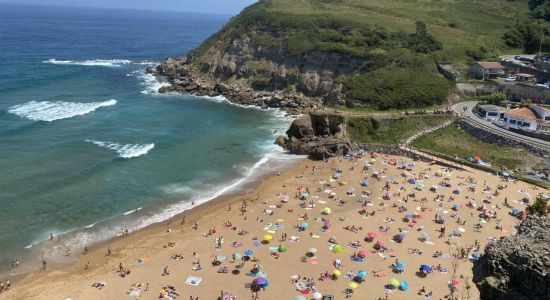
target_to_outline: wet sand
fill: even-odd
[[[294,299],[302,293],[295,287],[309,283],[303,277],[312,279],[318,292],[343,300],[352,280],[345,275],[365,271],[365,280],[353,289],[352,299],[375,299],[388,295],[388,299],[424,299],[417,293],[423,286],[427,293],[432,292],[432,299],[439,299],[450,293],[449,281],[458,280],[455,293],[464,298],[479,299],[479,294],[472,281],[471,263],[467,256],[463,259],[453,259],[464,247],[469,255],[481,252],[488,240],[511,234],[519,220],[509,214],[512,209],[504,206],[505,196],[510,206],[523,210],[526,206],[519,202],[524,197],[533,198],[546,191],[523,182],[503,182],[503,178],[476,170],[448,170],[440,166],[416,161],[413,167],[409,158],[367,155],[356,160],[333,159],[326,163],[305,161],[280,175],[266,178],[253,193],[215,200],[186,213],[185,224],[181,224],[181,216],[96,247],[81,257],[79,263],[57,270],[31,273],[13,285],[9,291],[0,293],[0,299],[92,299],[157,298],[165,285],[174,285],[181,300],[197,295],[201,299],[217,299],[221,290],[230,292],[239,299],[251,299],[250,284],[257,276],[250,272],[259,265],[270,285],[259,293],[259,299]],[[336,259],[342,260],[341,276],[319,280],[321,273],[333,274]],[[394,278],[409,285],[407,291],[384,288]],[[252,261],[232,260],[233,253],[243,254],[247,250],[252,250]],[[480,223],[483,204],[487,214],[497,213],[496,218],[488,217],[481,222],[482,228],[475,230],[474,226]],[[440,269],[424,275],[418,273],[421,264]],[[394,273],[391,267],[397,260],[405,264],[404,272]],[[142,284],[138,297],[127,294],[133,284]],[[367,253],[362,261],[353,260],[352,255],[361,250]],[[200,278],[200,284],[195,286],[185,283],[189,276]],[[303,201],[295,196],[300,188],[309,190]],[[342,247],[343,253],[334,253],[332,238]],[[123,278],[119,274],[119,264],[131,273]],[[436,214],[445,217],[444,225],[434,222]],[[223,256],[221,264],[214,266],[212,262],[216,256]],[[384,242],[385,249],[375,250],[376,241]],[[261,243],[267,233],[274,238],[267,244]],[[199,261],[203,268],[193,271],[193,262]],[[370,232],[377,234],[373,241],[364,240]],[[401,233],[405,239],[399,243],[392,238]],[[102,289],[92,287],[92,283],[106,283]],[[281,243],[287,249],[283,252],[274,251]],[[244,200],[247,204],[244,215],[239,211]],[[309,225],[302,231],[295,227],[305,222]],[[218,249],[216,240],[222,236],[224,241]],[[219,267],[227,267],[228,273],[218,273]],[[366,172],[362,170],[366,163],[373,165]],[[310,290],[305,299],[312,299],[314,290]],[[439,238],[442,225],[446,228],[444,236]],[[368,186],[362,187],[359,182],[368,179]],[[292,236],[299,237],[299,242],[288,241]],[[216,232],[208,237],[204,235],[214,228]],[[435,192],[429,190],[432,185],[439,185]],[[403,218],[406,214],[413,214],[409,221]],[[287,241],[281,241],[283,232],[287,234]],[[301,276],[298,286],[292,279]],[[184,259],[171,259],[180,253]],[[342,169],[341,175],[335,174],[334,169]],[[458,218],[465,221],[464,225],[456,223]],[[165,266],[170,274],[162,276]],[[451,186],[442,186],[446,178]],[[422,241],[423,234],[429,237],[427,242]],[[245,227],[247,234],[238,234]],[[508,186],[498,190],[498,184]],[[199,229],[192,228],[196,220]],[[312,247],[315,253],[306,255]],[[444,254],[433,258],[435,252]],[[372,177],[377,171],[379,179]],[[331,209],[326,215],[325,206]],[[112,254],[106,255],[109,246]],[[313,166],[320,169],[313,173]],[[229,220],[232,226],[224,226]],[[415,184],[408,183],[415,178]],[[452,235],[453,231],[461,237]],[[399,168],[404,165],[408,170]]]

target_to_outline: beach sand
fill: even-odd
[[[473,248],[469,254],[481,252],[489,240],[511,234],[519,220],[509,214],[511,208],[504,205],[505,196],[510,206],[523,210],[522,198],[528,197],[533,201],[538,194],[547,191],[523,182],[505,182],[498,176],[471,169],[449,171],[438,165],[416,162],[407,170],[397,168],[412,163],[409,158],[367,155],[357,159],[334,158],[327,162],[303,161],[283,174],[264,179],[254,193],[211,202],[186,214],[185,224],[181,224],[181,216],[95,248],[71,266],[57,270],[31,273],[0,294],[0,299],[128,299],[158,299],[162,288],[167,285],[175,286],[181,300],[193,296],[201,299],[217,299],[221,290],[230,292],[239,299],[251,299],[250,283],[257,277],[250,272],[258,262],[269,283],[268,287],[259,293],[259,299],[294,299],[301,294],[291,277],[302,276],[296,281],[306,285],[305,277],[313,280],[317,291],[324,295],[333,295],[335,299],[344,299],[351,280],[344,275],[349,272],[356,274],[361,270],[366,271],[365,280],[353,289],[352,299],[375,299],[379,297],[393,299],[424,299],[418,292],[422,287],[437,300],[450,293],[449,280],[459,280],[455,294],[463,298],[479,299],[478,290],[472,282],[472,263],[467,259],[452,259],[460,248]],[[476,232],[474,226],[479,223],[481,211],[476,209],[484,205],[498,216],[482,222],[482,228]],[[337,279],[318,280],[322,272],[333,274],[334,262],[339,258],[343,264]],[[441,265],[447,272],[434,271],[424,277],[417,275],[421,264],[434,267]],[[408,291],[384,288],[392,278],[408,283]],[[253,261],[231,260],[236,251],[243,255],[246,250],[252,250]],[[139,296],[128,296],[131,285],[142,283]],[[406,265],[402,273],[393,273],[392,266],[398,260]],[[365,249],[366,257],[361,261],[353,261],[351,255]],[[342,248],[343,253],[332,253],[332,236]],[[275,258],[270,249],[276,249],[282,243],[287,249]],[[436,192],[430,191],[431,185],[440,185],[446,179],[450,180],[450,187],[440,186]],[[295,196],[299,188],[310,190],[302,201]],[[218,267],[210,263],[217,255],[226,257]],[[189,276],[200,278],[200,284],[192,285],[185,283]],[[125,277],[119,276],[119,264],[132,272]],[[376,241],[382,241],[387,249],[380,251],[373,249]],[[193,262],[199,260],[204,269],[193,271]],[[436,214],[445,217],[444,225],[434,222]],[[405,239],[400,243],[393,241],[393,236],[402,233]],[[372,242],[364,241],[369,232],[377,234]],[[266,234],[274,236],[268,244],[261,244]],[[310,248],[317,248],[312,258],[305,256]],[[305,222],[309,223],[303,232],[295,227]],[[93,288],[92,283],[105,283],[103,289]],[[229,273],[217,273],[220,266],[227,267]],[[414,220],[404,221],[405,214],[414,214]],[[446,227],[445,235],[439,239],[441,225]],[[223,244],[217,249],[216,240],[223,236]],[[248,202],[243,216],[240,209],[244,201]],[[368,186],[362,188],[360,181],[368,178]],[[175,260],[170,257],[180,253],[184,259]],[[428,242],[422,241],[422,231],[429,236]],[[203,236],[213,228],[217,231],[208,237]],[[331,209],[330,214],[321,214],[326,206]],[[448,236],[462,230],[460,238]],[[356,248],[349,246],[354,240],[361,244]],[[288,241],[293,236],[300,237],[298,242]],[[363,171],[364,164],[372,164],[368,171]],[[287,241],[280,241],[283,233],[287,233]],[[342,169],[340,176],[334,173],[335,168]],[[415,249],[423,254],[410,253],[409,249]],[[312,290],[304,298],[313,299]],[[249,234],[238,234],[244,227]],[[170,275],[162,276],[165,266]],[[111,248],[112,254],[107,257],[107,247]],[[465,220],[463,225],[457,223],[458,218]],[[415,184],[408,183],[409,179],[417,179]],[[355,226],[354,230],[347,230],[345,226]],[[239,275],[232,274],[232,270],[240,270]],[[497,190],[500,183],[508,186]],[[416,197],[406,197],[414,191]],[[439,201],[434,201],[437,195],[442,195]],[[199,229],[192,228],[196,220]],[[432,257],[438,251],[444,255]],[[475,207],[468,207],[468,203],[475,203]],[[452,193],[459,187],[460,194]],[[497,219],[502,228],[497,230]],[[481,250],[475,249],[476,240]],[[230,220],[232,227],[224,226]],[[307,212],[307,220],[301,217]],[[378,180],[372,174],[379,174]]]

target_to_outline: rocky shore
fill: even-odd
[[[482,258],[475,263],[473,270],[473,280],[480,292],[481,299],[525,300],[530,299],[547,299],[550,292],[550,237],[547,232],[550,227],[550,215],[544,216],[531,216],[521,223],[515,236],[504,238],[488,245]]]
[[[288,90],[268,91],[257,91],[249,87],[244,87],[221,82],[207,76],[198,76],[196,71],[187,62],[187,58],[177,59],[169,58],[156,67],[147,68],[147,72],[157,77],[160,82],[169,82],[170,84],[159,89],[159,93],[175,92],[203,96],[223,96],[233,103],[244,105],[253,105],[262,108],[278,108],[297,117],[287,132],[285,136],[279,136],[275,143],[294,154],[307,155],[312,159],[319,160],[350,153],[357,148],[357,144],[347,137],[345,128],[346,123],[343,117],[322,112],[323,105],[321,98],[307,97],[302,94]]]
[[[249,86],[242,86],[235,84],[225,83],[208,76],[198,76],[191,64],[187,64],[187,58],[178,59],[168,58],[161,64],[156,67],[147,68],[147,72],[155,76],[162,82],[168,82],[172,85],[163,87],[159,91],[159,93],[175,92],[191,94],[201,96],[216,96],[221,95],[225,97],[230,101],[237,104],[248,105],[254,105],[263,108],[278,108],[290,114],[295,115],[307,113],[314,111],[320,110],[323,106],[321,98],[308,97],[291,90],[263,91],[255,90]]]

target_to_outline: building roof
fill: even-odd
[[[505,69],[504,65],[503,67],[499,62],[475,62],[484,68],[491,69]]]
[[[523,108],[519,108],[510,110],[505,113],[505,114],[509,116],[518,117],[524,119],[536,120],[538,119],[537,115],[529,108],[525,107]]]

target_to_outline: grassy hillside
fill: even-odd
[[[434,62],[450,62],[460,65],[465,65],[475,60],[496,58],[500,54],[521,51],[510,47],[521,48],[521,42],[511,43],[504,40],[504,34],[516,28],[514,20],[530,18],[528,0],[260,0],[229,21],[224,28],[191,53],[205,71],[218,61],[205,63],[218,53],[234,48],[236,40],[244,41],[253,51],[234,50],[244,56],[242,64],[247,64],[247,73],[224,74],[224,78],[239,77],[260,78],[262,87],[273,89],[272,80],[274,67],[270,62],[274,59],[270,55],[279,57],[277,64],[286,64],[293,59],[280,59],[280,53],[303,60],[295,65],[285,65],[286,69],[300,74],[307,64],[307,57],[312,54],[327,53],[340,55],[339,62],[349,60],[350,67],[343,72],[335,66],[330,72],[331,80],[342,85],[347,106],[367,106],[381,109],[415,107],[422,107],[443,103],[448,93],[449,85],[438,73]],[[277,88],[293,85],[299,79],[277,78]]]

